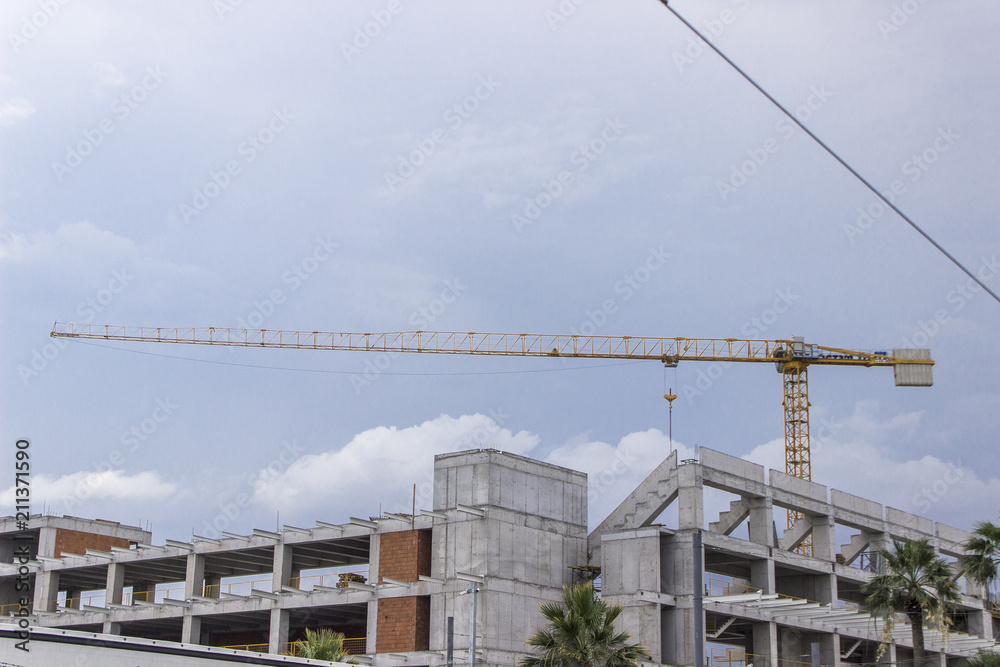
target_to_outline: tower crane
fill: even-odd
[[[891,351],[866,352],[805,343],[803,338],[756,340],[728,338],[666,338],[654,337],[415,331],[370,333],[351,333],[224,328],[160,328],[62,323],[56,322],[50,335],[54,337],[100,340],[272,348],[563,358],[642,360],[658,361],[671,368],[684,361],[774,363],[782,376],[786,473],[807,480],[811,479],[808,380],[808,367],[812,365],[837,366],[893,367],[895,386],[932,386],[932,362],[928,349],[895,349]],[[788,522],[789,528],[800,515],[789,509]],[[804,553],[811,553],[811,542],[805,541],[799,549]]]

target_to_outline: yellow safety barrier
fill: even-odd
[[[346,653],[350,655],[363,655],[366,651],[366,637],[358,638],[344,638],[343,647]],[[268,652],[269,645],[266,643],[256,644],[230,645],[221,647],[222,648],[255,652],[264,653]],[[297,642],[287,642],[284,646],[284,652],[289,655],[295,655],[296,646]]]
[[[221,648],[239,650],[256,652],[261,653],[267,653],[269,646],[266,642],[261,644],[254,644],[232,645],[220,647]]]
[[[203,587],[203,597],[214,598],[218,598],[223,593],[238,595],[249,595],[252,589],[271,591],[272,578],[264,578],[249,581],[237,582],[232,582],[221,584],[210,584]],[[241,592],[234,592],[234,590]]]
[[[744,584],[725,580],[710,578],[707,585],[707,593],[709,597],[725,596],[761,592],[761,589],[752,587]]]
[[[0,616],[12,615],[20,611],[21,605],[18,603],[12,603],[10,604],[0,605]],[[30,603],[27,605],[30,613],[32,609],[33,605]]]
[[[764,656],[746,653],[742,650],[734,649],[712,648],[711,663],[712,667],[766,667],[767,663]]]
[[[361,583],[367,583],[368,568],[356,571],[319,575],[311,575],[295,577],[290,577],[288,585],[292,587],[304,590],[310,590],[314,586],[334,586],[338,588],[347,588],[347,581],[353,581]]]

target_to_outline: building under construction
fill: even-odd
[[[454,619],[454,661],[469,663],[472,601],[476,598],[475,647],[477,662],[486,666],[514,665],[526,652],[525,639],[543,624],[538,604],[560,599],[562,586],[594,579],[606,601],[626,606],[618,625],[646,645],[652,665],[695,665],[698,644],[704,642],[706,662],[729,667],[864,664],[911,664],[910,626],[901,617],[890,632],[861,609],[863,584],[872,576],[872,553],[895,539],[928,539],[946,560],[960,557],[967,532],[702,447],[698,460],[679,461],[676,452],[662,462],[602,524],[588,533],[586,474],[496,450],[473,450],[435,457],[433,505],[412,515],[398,514],[235,535],[151,544],[151,535],[141,529],[68,517],[33,517],[25,530],[9,518],[0,521],[0,569],[1,657],[10,658],[20,626],[30,626],[34,664],[66,664],[82,651],[100,651],[102,665],[135,652],[170,654],[200,665],[211,659],[280,664],[278,656],[309,628],[331,628],[345,634],[348,651],[378,667],[445,665],[449,616]],[[986,592],[961,579],[964,591],[948,632],[926,627],[927,651],[943,667],[994,644],[1000,620]],[[731,507],[718,516],[705,516],[706,496],[732,495]],[[787,510],[802,516],[779,537],[775,520]],[[26,561],[32,597],[28,608],[19,603]],[[669,515],[671,528],[657,522]]]

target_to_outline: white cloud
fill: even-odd
[[[0,248],[0,260],[29,265],[62,266],[82,267],[101,263],[109,259],[135,260],[138,256],[138,251],[133,241],[97,227],[88,220],[61,224],[54,232],[42,231],[29,235],[17,232],[9,233]]]
[[[343,448],[300,458],[279,474],[270,474],[265,470],[257,472],[254,505],[276,508],[296,515],[329,516],[332,508],[343,517],[350,511],[372,513],[380,501],[384,510],[395,511],[411,507],[411,484],[418,484],[418,507],[430,507],[432,499],[430,494],[434,454],[488,446],[517,454],[527,453],[538,444],[538,436],[522,430],[515,434],[499,425],[492,417],[476,414],[456,418],[446,415],[406,428],[380,426],[358,434]]]
[[[34,114],[36,110],[33,104],[28,100],[21,98],[14,98],[0,105],[0,125],[10,127],[24,120]]]
[[[80,471],[56,478],[45,474],[31,476],[31,496],[34,507],[44,503],[56,512],[69,513],[79,513],[81,507],[85,510],[96,501],[112,500],[119,504],[135,501],[163,500],[172,496],[178,491],[177,485],[162,480],[156,471],[146,471],[130,475],[121,470]],[[15,486],[3,491],[0,507],[14,508]]]
[[[112,64],[103,62],[97,64],[97,70],[103,84],[114,86],[119,86],[125,82],[125,77],[117,67]]]

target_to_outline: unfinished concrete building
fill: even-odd
[[[456,662],[469,661],[471,589],[477,587],[476,655],[485,666],[513,665],[525,652],[524,639],[543,623],[537,605],[560,598],[562,586],[595,577],[606,599],[627,607],[620,625],[648,647],[652,664],[693,665],[700,626],[713,664],[790,666],[806,662],[817,647],[821,665],[873,664],[883,632],[859,609],[861,584],[873,575],[862,566],[867,553],[896,539],[928,538],[945,557],[959,556],[967,533],[851,495],[703,448],[698,461],[679,461],[673,453],[592,533],[587,530],[587,477],[582,473],[495,450],[476,450],[436,456],[433,505],[414,516],[399,514],[267,531],[153,545],[141,531],[119,527],[127,544],[88,544],[78,551],[36,549],[30,564],[33,595],[30,623],[71,641],[83,634],[137,638],[164,646],[180,643],[272,654],[282,652],[308,628],[328,627],[346,634],[348,650],[380,667],[445,665],[446,618],[454,617]],[[928,648],[943,666],[994,642],[993,618],[985,592],[967,585],[953,629],[944,637],[928,628]],[[909,627],[900,620],[879,663],[905,663],[911,654]],[[22,612],[8,582],[17,576],[17,564],[0,569],[0,602],[7,622]],[[706,496],[715,490],[734,496],[730,508],[706,526]],[[805,516],[779,538],[773,518],[787,508]],[[10,521],[2,524],[4,544],[25,537]],[[42,531],[57,518],[33,517],[28,531]],[[803,539],[812,539],[811,557],[795,551]],[[837,534],[851,532],[838,549]],[[669,527],[656,522],[676,514]],[[693,610],[703,608],[700,625]]]

